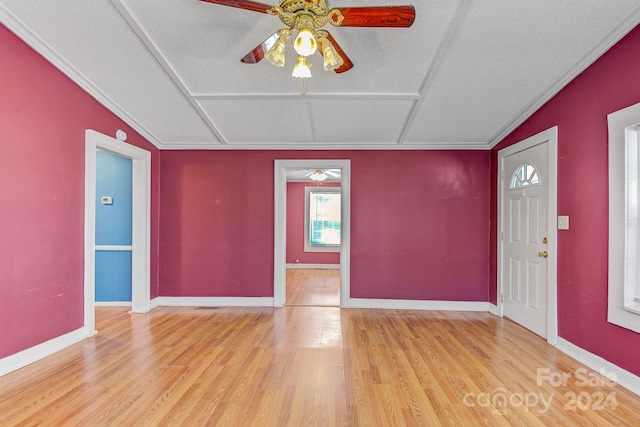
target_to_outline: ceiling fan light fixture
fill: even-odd
[[[314,181],[320,182],[325,180],[329,177],[324,172],[320,170],[316,170],[313,174],[309,176],[310,179]]]
[[[285,63],[286,40],[290,32],[288,29],[285,29],[280,31],[277,39],[273,46],[269,49],[265,55],[265,58],[272,64],[278,67],[283,67]]]
[[[292,76],[299,78],[311,78],[311,71],[309,66],[308,61],[306,56],[297,56],[296,63],[293,70]]]
[[[330,9],[328,0],[279,0],[279,6],[273,6],[252,0],[202,0],[210,3],[258,12],[276,16],[288,27],[273,34],[241,59],[244,64],[255,64],[266,57],[273,64],[280,67],[284,66],[285,50],[281,44],[287,42],[291,31],[298,31],[292,45],[299,56],[307,57],[313,55],[320,44],[323,56],[326,56],[324,66],[327,71],[331,70],[340,73],[350,70],[354,65],[342,49],[329,33],[320,29],[329,24],[335,27],[378,27],[407,28],[412,26],[416,15],[414,5],[343,7]],[[298,59],[294,76],[301,77],[311,77],[309,66]],[[325,48],[322,39],[331,41],[331,46]],[[287,31],[287,37],[283,37],[283,31]]]
[[[304,27],[300,29],[300,30],[295,40],[294,41],[293,46],[297,53],[302,56],[310,56],[314,54],[317,50],[317,42],[312,31],[308,27]]]

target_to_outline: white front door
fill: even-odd
[[[547,337],[548,260],[549,244],[548,231],[548,143],[544,142],[503,157],[502,168],[504,181],[502,187],[502,206],[503,230],[501,236],[503,247],[503,254],[501,263],[504,298],[504,315],[545,338]]]

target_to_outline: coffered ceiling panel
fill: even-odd
[[[405,100],[317,99],[303,97],[275,100],[254,99],[249,103],[243,100],[199,101],[208,115],[217,118],[220,123],[235,123],[240,116],[246,119],[243,127],[230,125],[218,127],[221,133],[231,146],[251,144],[257,147],[289,148],[292,143],[309,148],[333,148],[346,142],[351,145],[390,143],[395,145],[402,132],[404,120],[410,112],[414,102]],[[270,113],[274,107],[279,114]]]

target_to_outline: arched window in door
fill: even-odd
[[[535,167],[529,163],[525,163],[516,168],[511,178],[510,189],[515,189],[528,186],[540,185],[539,175]]]

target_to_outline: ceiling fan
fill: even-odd
[[[341,174],[340,175],[341,169],[315,169],[317,170],[312,170],[306,173],[305,173],[303,177],[307,178],[307,177],[314,181],[322,181],[326,180],[329,176],[335,178],[340,178]]]
[[[249,10],[278,16],[287,27],[277,31],[240,60],[244,63],[257,63],[265,58],[272,64],[280,67],[284,66],[286,43],[295,30],[299,31],[293,42],[293,47],[298,54],[293,72],[293,77],[308,78],[311,74],[307,58],[319,50],[324,59],[324,70],[342,73],[352,68],[353,64],[329,32],[320,28],[328,24],[338,27],[387,27],[406,28],[413,24],[415,17],[415,10],[412,5],[328,8],[328,0],[282,0],[279,6],[273,6],[249,0],[200,0],[206,2]]]

